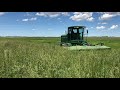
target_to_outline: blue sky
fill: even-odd
[[[120,12],[0,12],[0,36],[45,36],[43,37],[52,36],[60,36],[65,33],[66,30],[67,32],[67,27],[71,26],[75,26],[79,25],[86,26],[89,32],[88,36],[115,36],[120,37]]]

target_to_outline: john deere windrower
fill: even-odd
[[[70,50],[80,50],[95,49],[110,49],[110,47],[104,45],[104,43],[100,43],[95,45],[93,45],[87,42],[87,38],[86,40],[84,36],[85,28],[87,27],[83,26],[70,26],[72,27],[68,27],[68,30],[66,34],[61,36],[61,41],[60,45],[66,47],[64,48],[68,48]],[[87,33],[88,35],[88,31],[87,29]]]

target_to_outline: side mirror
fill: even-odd
[[[88,35],[88,31],[87,29],[87,33]]]

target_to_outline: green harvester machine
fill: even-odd
[[[64,35],[61,36],[61,41],[60,45],[63,46],[65,47],[63,48],[66,48],[70,50],[89,50],[94,49],[92,50],[96,49],[94,50],[99,49],[97,50],[104,49],[110,49],[110,47],[106,46],[104,46],[104,43],[100,43],[95,45],[93,45],[87,42],[87,38],[85,41],[84,38],[85,33],[84,35],[85,29],[87,27],[83,26],[70,26],[72,27],[68,27],[68,32]],[[87,31],[87,36],[88,34],[88,29]]]

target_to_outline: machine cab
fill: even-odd
[[[68,27],[68,41],[82,41],[83,39],[84,32],[85,26],[70,26],[72,27]]]

